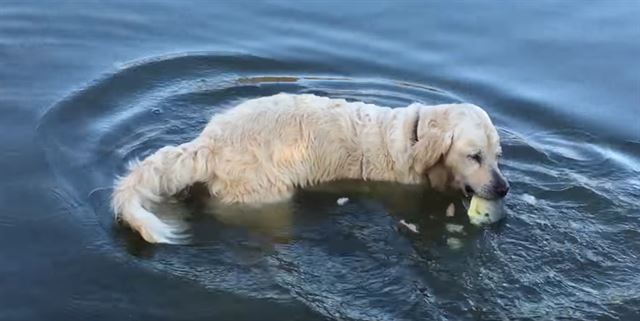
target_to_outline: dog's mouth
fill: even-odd
[[[469,210],[470,204],[471,199],[475,193],[475,190],[470,186],[466,184],[465,184],[462,189],[463,196],[464,196],[461,201],[463,206],[464,206],[465,210]]]
[[[462,189],[462,193],[463,193],[465,199],[470,199],[475,196],[477,196],[484,199],[491,200],[498,200],[504,198],[504,195],[496,195],[496,193],[488,193],[484,190],[477,191],[469,185],[465,184]]]
[[[475,194],[475,190],[470,186],[471,185],[465,184],[463,189],[462,190],[464,196],[468,198],[473,196]]]

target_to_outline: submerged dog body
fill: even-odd
[[[148,210],[151,204],[174,194],[195,183],[204,183],[212,196],[223,203],[264,203],[280,201],[290,197],[296,189],[314,184],[341,179],[357,179],[377,181],[390,181],[409,184],[428,184],[435,188],[453,187],[488,198],[503,197],[509,186],[498,170],[497,161],[500,151],[498,135],[487,114],[477,106],[466,104],[450,104],[431,106],[413,104],[405,108],[388,108],[362,103],[309,95],[278,94],[274,96],[250,100],[213,117],[201,134],[194,140],[181,145],[164,147],[142,161],[133,165],[128,174],[117,182],[111,203],[118,218],[136,230],[149,242],[172,243],[178,231],[177,227],[162,221]]]

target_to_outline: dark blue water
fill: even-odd
[[[1,1],[0,10],[0,320],[636,320],[640,318],[640,17],[639,1],[494,2],[343,2],[67,1]],[[513,187],[506,203],[509,218],[493,228],[477,229],[468,224],[459,196],[388,184],[337,183],[300,192],[290,204],[255,210],[213,211],[196,191],[186,202],[158,205],[161,212],[189,215],[195,242],[185,246],[147,245],[131,232],[114,224],[108,203],[111,185],[128,160],[147,155],[163,145],[191,140],[215,112],[246,99],[285,91],[341,97],[391,106],[404,106],[415,101],[430,103],[468,101],[485,107],[500,129],[505,157],[502,166]],[[416,224],[422,232],[416,236],[395,228],[401,218]],[[452,202],[458,206],[454,217],[445,217],[445,209]],[[342,195],[351,199],[344,207],[335,204]],[[450,224],[463,225],[463,234],[452,230]]]

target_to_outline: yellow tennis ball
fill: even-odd
[[[471,200],[469,208],[467,212],[471,223],[475,225],[482,225],[494,223],[498,221],[504,217],[503,199],[493,200],[489,200],[475,196],[473,196]]]

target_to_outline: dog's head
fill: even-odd
[[[504,197],[509,189],[509,184],[498,168],[498,160],[501,154],[500,140],[497,131],[486,112],[479,107],[471,104],[453,104],[418,108],[417,117],[415,122],[413,147],[414,159],[414,168],[420,172],[427,174],[431,168],[436,167],[446,172],[447,182],[453,187],[459,189],[466,195],[475,195],[488,199],[495,199]]]

